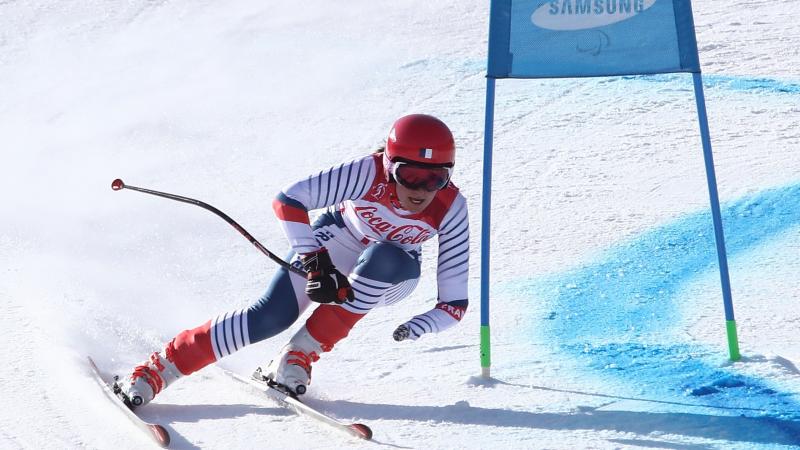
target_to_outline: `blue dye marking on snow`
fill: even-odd
[[[668,342],[680,340],[672,328],[678,319],[679,303],[688,301],[678,296],[680,289],[695,277],[718,267],[710,211],[687,216],[675,222],[648,232],[629,242],[623,243],[601,255],[596,263],[551,277],[514,285],[548,301],[552,311],[533,325],[543,338],[559,344],[563,353],[602,379],[621,381],[652,397],[713,406],[734,414],[756,415],[770,419],[773,430],[784,436],[777,441],[800,443],[800,404],[791,393],[783,392],[765,380],[739,374],[719,364],[726,349],[709,349],[694,343]],[[768,243],[772,239],[800,226],[800,184],[766,191],[724,205],[722,213],[729,258]],[[724,321],[720,291],[720,323],[713,324],[724,334]],[[732,271],[731,276],[735,285],[736,272]]]
[[[752,91],[778,93],[793,94],[800,94],[800,83],[788,83],[778,80],[763,78],[748,78],[717,75],[703,76],[704,84],[710,87],[722,87],[730,90],[741,91]]]
[[[720,88],[735,91],[759,93],[790,94],[800,94],[800,82],[788,82],[774,79],[764,78],[755,78],[736,76],[714,75],[707,75],[703,74],[703,85],[707,88]],[[636,80],[663,83],[664,82],[677,82],[685,84],[689,90],[692,80],[691,78],[684,74],[665,74],[661,75],[623,76],[622,79]]]
[[[661,331],[676,321],[675,295],[688,279],[716,267],[716,256],[713,228],[710,211],[688,216],[678,221],[643,234],[636,239],[611,249],[599,258],[599,262],[584,268],[558,275],[555,280],[543,283],[549,291],[542,293],[549,297],[558,299],[558,321],[552,324],[586,340],[607,338],[610,330],[618,333],[619,337],[634,336]],[[729,258],[762,244],[770,238],[800,224],[800,184],[784,188],[767,191],[727,205],[723,212],[723,224]]]

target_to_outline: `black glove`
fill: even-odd
[[[307,282],[305,291],[311,300],[318,303],[329,303],[334,302],[338,304],[354,300],[354,293],[346,277],[333,266],[329,255],[327,249],[323,248],[315,252],[304,254],[301,257],[302,264],[307,273]]]
[[[394,340],[398,342],[403,341],[409,339],[413,341],[421,336],[411,329],[409,325],[406,323],[398,326],[393,333]]]
[[[404,324],[402,324],[396,328],[396,329],[393,333],[393,339],[398,342],[402,341],[408,338],[410,334],[410,329]]]

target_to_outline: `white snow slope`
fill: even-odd
[[[167,424],[175,448],[241,449],[260,448],[558,448],[790,448],[800,444],[800,375],[797,350],[800,207],[800,3],[795,0],[694,0],[693,5],[729,253],[733,295],[743,359],[730,364],[695,104],[689,75],[498,82],[493,203],[492,286],[493,383],[480,382],[478,341],[480,201],[488,2],[468,0],[349,1],[0,0],[0,350],[6,365],[0,371],[0,448],[145,448],[150,444],[102,397],[83,360],[90,353],[108,373],[123,373],[181,331],[258,299],[276,267],[224,222],[200,208],[127,191],[112,192],[112,180],[198,198],[224,210],[279,255],[288,248],[269,205],[282,185],[381,145],[394,118],[420,111],[442,117],[457,135],[458,159],[454,180],[468,197],[472,223],[471,308],[460,327],[410,343],[391,340],[393,327],[434,304],[435,286],[429,257],[421,284],[409,300],[367,316],[341,345],[317,362],[308,401],[340,419],[367,422],[375,431],[374,443],[358,441],[292,414],[226,375],[221,368],[245,374],[273,357],[293,330],[248,348],[176,384],[140,412],[145,418]]]

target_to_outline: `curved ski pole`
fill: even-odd
[[[211,205],[198,200],[169,193],[161,192],[135,186],[127,185],[120,179],[115,179],[111,186],[114,191],[118,191],[123,189],[127,189],[178,201],[195,205],[210,211],[224,220],[240,233],[260,251],[282,267],[299,275],[305,277],[306,273],[302,270],[290,264],[267,249],[248,232],[235,221],[223,212]]]

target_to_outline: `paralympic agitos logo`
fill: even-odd
[[[585,30],[612,24],[631,18],[653,6],[657,0],[554,0],[546,2],[537,8],[531,16],[531,22],[535,25],[544,29],[565,31],[570,30]]]
[[[398,226],[390,223],[377,214],[377,207],[366,206],[364,207],[356,207],[355,211],[358,217],[379,235],[384,235],[388,241],[406,245],[411,244],[417,244],[425,241],[431,236],[431,232],[427,229],[416,225],[404,225]]]

